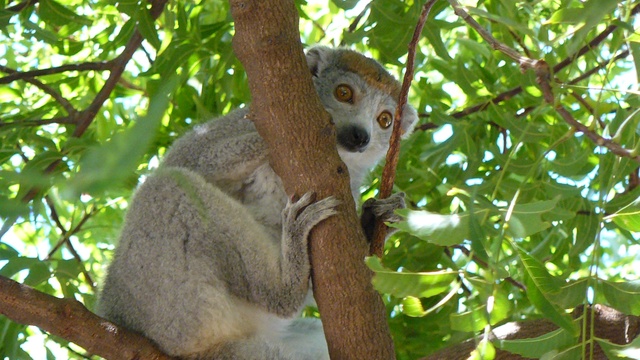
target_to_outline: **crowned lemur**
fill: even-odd
[[[335,214],[336,200],[331,197],[316,201],[310,192],[293,201],[285,192],[280,179],[270,166],[266,146],[253,125],[249,108],[243,108],[199,126],[179,139],[166,154],[163,164],[139,187],[130,206],[120,240],[103,286],[97,312],[111,321],[141,333],[151,339],[167,354],[187,359],[296,360],[330,358],[319,319],[297,318],[309,291],[310,265],[307,243],[310,230],[321,221]],[[350,174],[352,193],[357,196],[364,176],[387,151],[397,99],[400,91],[399,83],[377,62],[354,51],[317,46],[307,51],[306,57],[318,95],[337,128],[338,151]],[[366,220],[376,216],[394,222],[393,210],[404,205],[403,196],[392,196],[389,200],[368,202],[363,205],[365,233],[370,234],[371,224]],[[417,120],[416,110],[407,105],[403,110],[402,127],[405,134],[410,132]]]

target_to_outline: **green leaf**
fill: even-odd
[[[408,316],[413,317],[423,317],[428,314],[424,308],[420,299],[416,297],[410,296],[406,296],[402,301],[402,313]]]
[[[470,225],[469,221],[471,216],[478,217],[488,214],[488,210],[479,210],[472,214],[468,213],[445,215],[438,214],[425,211],[415,211],[407,209],[398,210],[398,213],[407,220],[398,223],[390,224],[390,226],[403,230],[421,239],[437,245],[448,246],[459,244],[470,237]]]
[[[593,27],[605,17],[606,15],[611,14],[617,5],[617,1],[607,0],[590,0],[582,3],[583,8],[562,8],[555,12],[546,23],[549,24],[558,24],[562,23],[575,24],[585,24],[585,28],[589,29]]]
[[[359,0],[332,0],[333,3],[338,7],[344,10],[348,10],[351,9],[356,6],[359,2]]]
[[[550,227],[549,223],[541,220],[542,215],[551,211],[555,208],[558,199],[524,204],[518,204],[514,206],[511,216],[508,222],[507,233],[512,236],[518,238],[524,238],[544,230]]]
[[[575,281],[571,281],[565,285],[561,286],[557,293],[549,293],[549,298],[553,303],[557,304],[563,308],[568,309],[573,308],[584,303],[585,297],[586,296],[589,282],[589,278],[585,278]]]
[[[640,199],[637,199],[631,203],[618,211],[612,215],[607,217],[613,220],[615,224],[626,230],[634,232],[640,232]]]
[[[482,339],[478,344],[476,348],[471,352],[470,357],[466,360],[477,360],[494,359],[496,352],[493,344],[486,339]]]
[[[66,183],[63,186],[65,194],[70,197],[76,197],[79,193],[100,194],[111,187],[118,186],[136,170],[141,159],[154,138],[168,105],[168,96],[178,84],[178,77],[174,76],[169,78],[151,100],[147,114],[139,118],[131,128],[124,132],[115,135],[110,141],[103,145],[94,147],[88,150],[81,160],[80,165],[80,171]]]
[[[451,327],[455,330],[465,332],[476,332],[482,330],[489,324],[494,325],[508,318],[511,308],[511,301],[505,296],[498,296],[494,297],[491,297],[493,304],[490,315],[486,313],[489,311],[487,304],[480,305],[473,308],[469,311],[450,315]]]
[[[59,26],[63,26],[72,23],[74,24],[91,25],[93,21],[83,16],[79,15],[53,0],[41,0],[38,7],[40,16],[42,19],[48,23]]]
[[[491,13],[482,10],[476,7],[469,7],[468,9],[470,14],[480,16],[488,19],[494,22],[506,25],[510,28],[515,29],[529,36],[535,37],[534,32],[526,26],[519,22],[504,16],[500,16],[499,14]]]
[[[600,288],[610,306],[626,314],[640,316],[640,280],[621,282],[616,282],[605,280],[599,280],[598,284]]]
[[[627,344],[623,345],[616,344],[609,341],[605,339],[596,338],[596,342],[600,345],[608,359],[613,360],[638,359],[640,352],[640,335],[631,342]]]
[[[2,28],[6,27],[9,23],[11,19],[16,13],[4,10],[0,10],[0,28]]]
[[[521,259],[525,269],[525,284],[527,287],[527,296],[535,308],[560,327],[567,330],[573,335],[577,335],[579,331],[578,327],[574,324],[570,316],[561,309],[554,303],[550,299],[560,291],[560,281],[549,274],[543,264],[529,254],[523,249],[515,245],[517,251]]]
[[[585,21],[583,9],[577,8],[561,8],[552,15],[544,24],[556,24],[563,23],[576,24],[581,23]]]
[[[640,35],[636,34],[635,35],[637,36],[634,41],[630,41],[629,44],[629,48],[631,52],[636,72],[636,77],[638,82],[640,82]]]
[[[0,246],[0,260],[6,260],[17,257],[19,256],[19,252],[9,245],[1,241]]]
[[[189,58],[198,48],[195,44],[188,42],[172,41],[164,51],[158,55],[157,60],[149,71],[151,73],[158,73],[164,76],[169,76],[174,74],[176,69],[184,64]]]
[[[137,12],[138,22],[138,29],[145,39],[157,50],[159,50],[161,45],[161,41],[159,40],[158,33],[155,26],[155,22],[148,11],[145,6],[142,6],[140,10]],[[146,4],[146,1],[141,4]]]
[[[414,273],[406,272],[398,272],[387,269],[382,266],[379,258],[375,257],[367,257],[366,262],[367,266],[375,272],[372,282],[375,288],[382,293],[390,294],[398,298],[410,296],[417,297],[429,297],[437,295],[446,291],[450,288],[452,282],[457,279],[458,273],[449,271],[441,271]]]
[[[453,330],[465,332],[477,332],[483,329],[487,326],[488,322],[486,318],[486,305],[480,305],[468,311],[460,313],[452,313],[450,316],[451,327]]]
[[[526,339],[508,340],[497,340],[493,342],[501,349],[511,353],[520,355],[526,358],[531,358],[540,359],[546,354],[565,349],[575,344],[577,338],[566,330],[561,328],[538,337]]]
[[[32,287],[35,287],[47,281],[51,276],[51,269],[43,262],[37,261],[33,265],[29,267],[29,273],[25,279],[23,283]]]
[[[459,44],[469,49],[471,52],[479,54],[488,59],[492,57],[492,53],[490,48],[483,44],[479,44],[478,42],[469,40],[470,39],[459,38],[461,39],[458,39]]]
[[[0,217],[8,218],[11,217],[24,216],[28,214],[29,210],[29,206],[22,201],[14,198],[7,198],[0,196]]]
[[[19,272],[30,268],[37,265],[40,261],[39,259],[30,257],[22,257],[17,257],[9,258],[7,263],[0,269],[0,275],[10,278],[14,276]]]

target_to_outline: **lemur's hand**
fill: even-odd
[[[406,208],[405,194],[402,192],[391,195],[390,197],[383,199],[372,198],[366,201],[362,206],[361,224],[367,239],[370,243],[372,240],[376,220],[380,220],[386,222],[398,222],[403,219],[395,213],[395,210]],[[396,231],[396,229],[389,229],[387,236]]]

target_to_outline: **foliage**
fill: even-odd
[[[374,283],[384,292],[399,359],[415,359],[507,321],[546,317],[560,326],[557,332],[529,341],[493,345],[537,357],[556,350],[571,358],[580,357],[584,346],[577,339],[577,327],[565,311],[586,303],[604,303],[628,314],[640,315],[637,257],[640,226],[638,174],[640,40],[635,30],[638,1],[465,1],[467,12],[496,39],[528,58],[545,60],[553,70],[553,104],[547,103],[532,71],[522,71],[518,63],[495,50],[443,0],[433,7],[420,42],[410,101],[424,117],[418,129],[404,144],[396,181],[397,190],[406,192],[412,206],[399,228],[406,230],[388,241],[384,261],[367,260],[377,274]],[[76,298],[92,309],[97,286],[111,256],[131,193],[148,172],[154,169],[173,140],[192,126],[250,101],[246,77],[231,48],[233,28],[226,1],[172,1],[154,22],[148,1],[42,0],[19,3],[0,1],[0,83],[0,216],[3,221],[0,248],[0,275],[9,276],[47,293]],[[400,78],[408,43],[423,3],[414,1],[298,1],[303,43],[343,44],[372,54]],[[0,317],[0,355],[11,359],[57,357],[83,358],[82,348]],[[116,83],[109,83],[116,61],[134,36],[136,26],[144,39]],[[588,130],[578,132],[556,111],[562,107]],[[363,189],[363,198],[376,196],[379,170]],[[625,349],[600,340],[611,353],[624,354]],[[109,95],[90,112],[104,87]],[[477,351],[491,354],[492,346]]]

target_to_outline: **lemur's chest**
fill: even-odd
[[[276,241],[280,240],[282,229],[282,219],[281,214],[286,204],[287,198],[280,178],[275,173],[267,162],[256,169],[244,182],[242,188],[240,201],[247,207],[257,221],[265,226],[267,231],[272,234]]]

